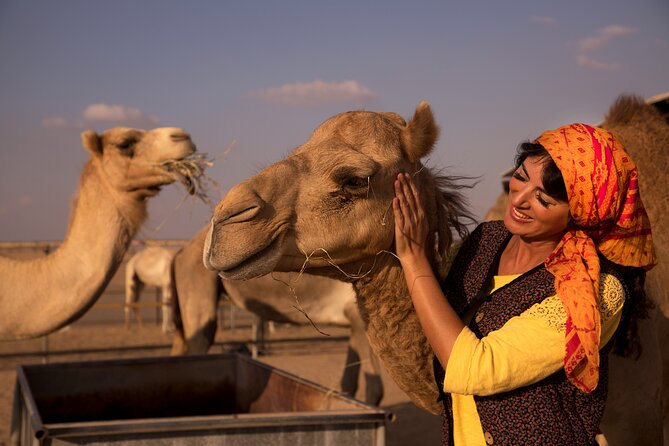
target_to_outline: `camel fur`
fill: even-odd
[[[66,236],[60,248],[45,257],[32,260],[20,260],[0,257],[0,339],[5,340],[32,338],[50,333],[72,322],[84,314],[100,296],[120,264],[131,241],[146,217],[147,199],[158,194],[161,186],[174,182],[174,178],[160,164],[169,160],[180,160],[194,153],[195,148],[188,133],[179,128],[158,128],[149,131],[117,127],[100,134],[90,131],[82,132],[82,141],[90,156],[83,169]]]
[[[365,380],[365,401],[378,405],[383,395],[380,366],[367,341],[364,326],[355,302],[355,294],[350,284],[320,276],[292,273],[275,273],[247,280],[221,280],[216,273],[205,268],[202,259],[205,235],[209,228],[205,227],[177,253],[173,260],[172,268],[176,318],[172,354],[205,354],[213,343],[217,327],[217,317],[216,310],[220,296],[225,295],[235,305],[257,316],[260,320],[302,325],[313,323],[317,330],[324,325],[351,326],[347,358],[340,386],[342,392],[355,396],[358,389],[358,379],[361,371]],[[261,321],[254,336],[261,338],[258,333],[263,326]]]
[[[125,304],[124,308],[125,326],[129,329],[131,312],[134,312],[139,325],[142,326],[141,313],[137,305],[141,293],[145,286],[155,287],[160,292],[161,298],[162,322],[161,326],[163,333],[169,333],[173,331],[172,296],[172,288],[171,264],[175,251],[171,249],[155,246],[150,246],[134,254],[126,264],[125,275]]]

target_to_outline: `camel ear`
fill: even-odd
[[[427,101],[421,101],[417,107],[414,115],[402,132],[402,137],[405,153],[410,162],[414,163],[418,161],[423,157],[430,153],[439,136],[439,127],[436,125],[432,111]]]
[[[81,133],[82,143],[85,148],[95,155],[101,155],[102,153],[101,139],[95,131],[91,130],[88,130]]]

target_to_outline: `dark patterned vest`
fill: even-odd
[[[608,364],[608,345],[600,356],[600,375],[598,387],[590,394],[583,393],[570,383],[562,369],[537,383],[495,395],[474,397],[487,444],[504,445],[596,445],[595,438],[603,412],[607,394]],[[445,294],[455,309],[461,316],[471,309],[478,307],[468,327],[480,338],[487,336],[491,331],[498,330],[511,318],[521,314],[532,306],[555,294],[553,277],[541,264],[489,295],[488,291],[493,277],[496,273],[500,255],[511,236],[501,221],[482,223],[466,240],[459,251],[443,287]],[[435,359],[435,375],[444,405],[443,444],[453,444],[451,396],[443,393],[444,370]],[[601,266],[602,272],[613,274],[621,280],[612,263],[602,259]]]

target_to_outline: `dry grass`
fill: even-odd
[[[208,191],[210,184],[218,188],[218,184],[204,173],[205,169],[214,165],[214,161],[208,157],[207,153],[197,153],[189,157],[179,160],[170,160],[162,163],[161,166],[186,188],[188,194],[196,196],[206,203],[211,203],[208,195]]]

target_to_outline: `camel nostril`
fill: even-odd
[[[237,212],[232,213],[231,214],[218,221],[221,223],[226,224],[248,221],[254,218],[261,210],[261,206],[257,205],[251,205]]]

